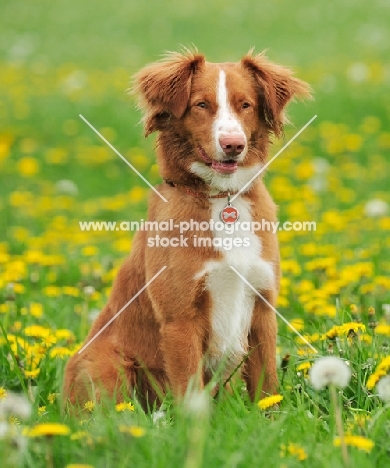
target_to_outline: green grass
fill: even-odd
[[[0,399],[0,423],[11,424],[10,438],[41,423],[65,423],[71,435],[34,439],[22,436],[28,443],[26,450],[16,450],[9,439],[0,438],[1,465],[7,467],[63,467],[74,462],[96,467],[246,467],[343,466],[340,448],[332,446],[336,431],[328,391],[314,392],[304,371],[297,371],[297,365],[314,359],[284,324],[279,322],[278,356],[291,355],[286,373],[280,370],[281,407],[265,413],[249,401],[241,380],[234,381],[232,394],[222,394],[199,414],[173,404],[169,397],[164,404],[165,414],[157,423],[136,404],[133,411],[116,412],[113,402],[84,413],[79,419],[61,415],[59,397],[49,396],[60,391],[68,350],[73,353],[87,335],[90,315],[104,306],[117,269],[132,246],[128,232],[81,233],[79,220],[137,220],[146,215],[148,187],[77,117],[84,114],[153,184],[160,181],[154,160],[153,138],[143,139],[140,116],[127,92],[131,74],[166,51],[193,44],[212,61],[237,60],[253,45],[259,51],[267,48],[271,60],[295,67],[298,76],[312,84],[315,101],[292,104],[289,114],[294,126],[287,127],[285,141],[275,143],[272,154],[315,114],[319,117],[271,166],[264,180],[279,207],[280,220],[317,221],[317,232],[280,232],[283,277],[279,310],[289,320],[301,319],[302,333],[311,336],[319,355],[327,355],[330,348],[349,362],[353,372],[350,385],[340,393],[345,430],[375,441],[370,453],[350,447],[351,467],[388,466],[390,449],[389,414],[369,381],[379,363],[389,356],[390,326],[382,305],[390,303],[389,214],[370,218],[365,211],[366,202],[378,197],[390,204],[389,183],[390,120],[388,7],[382,1],[367,2],[267,2],[245,1],[183,2],[51,2],[43,0],[31,3],[3,1],[0,34],[0,321],[0,391],[24,393],[33,406],[31,416],[15,424],[14,414],[2,415]],[[341,334],[335,341],[324,336],[333,326],[360,320],[367,328],[352,340]],[[78,193],[62,193],[57,184],[62,179],[73,180]],[[284,453],[282,447],[294,443],[303,449],[307,457],[299,461],[299,453]],[[144,433],[121,433],[120,425],[144,429]],[[93,286],[96,292],[89,298],[85,293],[84,286]],[[376,330],[368,325],[375,320],[381,325]],[[376,312],[374,319],[367,313],[372,306]]]

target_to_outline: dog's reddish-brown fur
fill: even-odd
[[[205,276],[195,279],[207,261],[221,259],[222,253],[212,247],[193,248],[189,247],[147,248],[147,239],[157,232],[140,231],[135,235],[131,253],[119,271],[109,300],[90,330],[86,343],[165,265],[167,269],[142,293],[80,354],[75,354],[67,364],[63,395],[73,403],[81,404],[92,397],[113,396],[120,402],[134,390],[146,409],[170,388],[175,396],[183,395],[192,376],[198,373],[198,384],[201,388],[209,381],[211,375],[204,365],[204,358],[209,351],[212,301],[205,283]],[[219,69],[224,68],[233,110],[240,120],[248,140],[248,150],[243,163],[248,166],[266,161],[270,134],[281,135],[284,120],[283,111],[289,100],[295,96],[309,96],[309,88],[305,83],[293,77],[289,69],[270,63],[262,54],[255,56],[249,54],[237,63],[210,64],[198,53],[170,54],[166,59],[146,67],[136,75],[134,89],[139,96],[144,115],[145,133],[159,132],[157,139],[157,157],[162,177],[201,193],[208,193],[210,187],[190,170],[191,163],[201,159],[197,150],[200,146],[212,157],[211,121],[216,112],[215,91]],[[275,312],[260,299],[256,297],[248,339],[249,356],[242,372],[252,399],[261,391],[266,394],[276,391],[277,377],[275,357],[277,328]],[[148,221],[210,220],[210,200],[186,194],[177,186],[162,184],[156,188],[170,203],[165,203],[153,192],[150,198]],[[252,220],[276,221],[276,208],[260,177],[241,196],[250,203]],[[273,264],[275,282],[269,289],[261,292],[272,305],[276,302],[279,280],[279,256],[276,235],[269,231],[258,231],[262,246],[261,258]],[[172,238],[181,236],[177,229],[159,235]],[[208,102],[207,112],[196,105],[199,100]],[[188,233],[189,245],[195,233]],[[251,103],[244,110],[243,101]],[[212,237],[212,232],[202,234]]]

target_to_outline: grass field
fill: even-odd
[[[314,358],[331,354],[345,358],[353,372],[349,385],[337,394],[342,410],[343,426],[348,438],[350,467],[384,467],[390,464],[390,408],[377,396],[376,383],[390,371],[390,192],[390,49],[390,6],[382,0],[365,1],[259,2],[254,0],[201,2],[169,1],[68,2],[5,0],[2,4],[0,36],[0,446],[1,467],[175,467],[345,467],[337,438],[336,421],[328,390],[315,391],[307,375]],[[287,368],[280,368],[280,406],[263,409],[249,402],[240,380],[233,384],[233,393],[193,408],[176,408],[168,398],[159,419],[145,414],[134,400],[119,406],[89,403],[77,420],[61,414],[59,394],[66,360],[79,349],[94,316],[105,303],[119,265],[132,247],[129,232],[81,232],[79,220],[136,221],[145,216],[149,189],[77,116],[82,113],[151,183],[160,181],[153,154],[153,138],[143,139],[139,113],[126,91],[132,73],[167,50],[177,50],[181,44],[194,44],[212,61],[237,60],[251,47],[268,50],[269,59],[295,67],[298,76],[311,84],[316,100],[292,105],[289,114],[294,126],[287,127],[284,141],[274,143],[272,155],[316,113],[317,118],[270,167],[264,179],[278,205],[280,221],[317,221],[316,232],[280,232],[283,279],[278,309],[318,350],[316,355],[283,322],[279,322],[278,360],[290,355]],[[13,392],[22,393],[26,401],[12,401]]]

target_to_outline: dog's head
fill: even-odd
[[[155,131],[159,131],[160,166],[164,177],[180,181],[180,174],[196,176],[214,188],[222,190],[237,190],[263,165],[266,156],[270,133],[280,137],[286,118],[284,112],[286,105],[294,97],[310,97],[310,88],[306,83],[292,76],[291,70],[269,62],[263,54],[254,55],[250,53],[236,63],[206,63],[204,55],[188,52],[183,54],[173,53],[161,61],[149,65],[136,74],[134,81],[134,90],[139,96],[140,107],[144,111],[145,136]]]

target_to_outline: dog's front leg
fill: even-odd
[[[204,384],[203,367],[202,356],[203,358],[203,344],[204,340],[203,333],[204,327],[195,319],[190,320],[176,320],[162,325],[161,330],[162,343],[161,344],[165,364],[165,368],[173,395],[178,398],[184,395],[191,379],[194,378],[194,385],[199,389],[203,388]]]
[[[253,401],[263,396],[276,393],[278,384],[277,370],[276,365],[276,352],[277,324],[275,312],[261,298],[257,298],[255,305],[251,327],[248,338],[249,346],[249,356],[246,362],[243,375],[246,381],[249,394]]]

